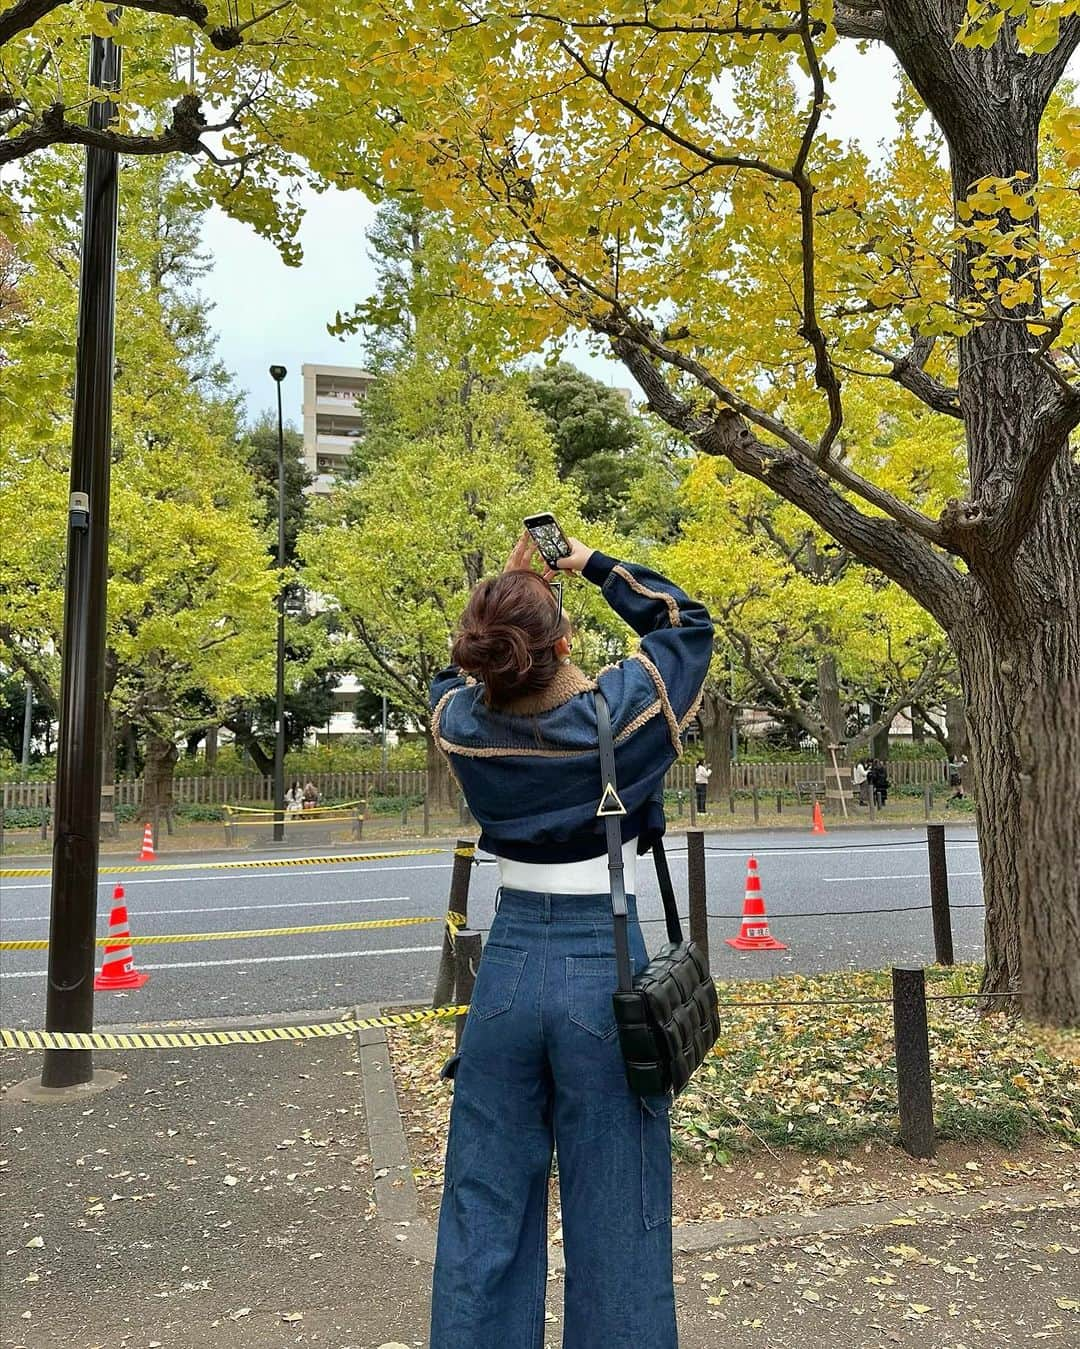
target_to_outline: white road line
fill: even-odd
[[[325,952],[256,957],[153,964],[138,963],[139,970],[154,971],[217,967],[231,967],[261,964],[337,959],[349,959],[358,957],[407,955],[418,952],[427,953],[441,951],[442,946],[432,946],[393,948],[340,952]],[[0,972],[0,979],[27,978],[47,978],[47,970],[33,971]]]
[[[869,876],[861,875],[841,877],[830,877],[820,878],[827,883],[846,883],[892,881],[921,880],[929,880],[929,873],[912,873],[895,875],[873,875]],[[967,877],[980,877],[982,873],[978,871],[949,871],[949,879]]]
[[[269,877],[267,873],[248,875],[229,872],[214,876],[146,877],[135,874],[124,876],[122,883],[126,889],[133,885],[167,884],[214,883],[241,881],[266,881]],[[398,865],[382,867],[323,868],[284,873],[290,879],[306,878],[310,876],[360,874],[374,874],[393,871],[411,871],[431,869],[452,870],[452,864],[422,864],[415,866]],[[2,885],[2,891],[51,889],[51,882],[13,883],[5,880]],[[113,886],[118,881],[99,879],[99,885]],[[112,873],[121,876],[125,873]]]
[[[231,906],[220,906],[197,908],[180,908],[161,910],[144,910],[129,906],[130,915],[137,920],[144,917],[239,912],[264,910],[302,908],[306,909],[348,905],[411,902],[412,896],[374,898],[316,899],[301,901]],[[49,914],[34,916],[3,917],[0,924],[19,922],[48,922]],[[109,915],[107,911],[99,912],[98,917],[101,922],[107,923]]]

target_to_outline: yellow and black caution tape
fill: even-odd
[[[171,1049],[257,1045],[277,1042],[339,1037],[367,1029],[412,1026],[432,1020],[449,1018],[467,1012],[468,1006],[452,1006],[413,1012],[398,1013],[363,1019],[347,1018],[339,1021],[309,1025],[264,1027],[250,1029],[120,1032],[70,1032],[0,1028],[0,1048],[26,1050],[114,1050]]]
[[[292,813],[301,815],[321,812],[326,813],[343,811],[359,805],[366,805],[366,800],[358,799],[334,805],[310,807],[306,810]],[[254,813],[272,817],[278,813],[273,805],[258,807],[253,807],[234,804],[223,804],[222,809],[230,813]],[[284,810],[282,813],[287,821],[290,812]]]
[[[244,930],[229,930],[195,933],[116,936],[103,936],[96,938],[96,946],[146,945],[253,938],[265,938],[398,927],[439,922],[438,918],[424,916],[395,918],[379,920],[362,920],[341,923]],[[46,950],[49,944],[47,939],[0,941],[0,951]]]
[[[360,920],[340,923],[243,930],[227,930],[197,933],[112,936],[96,937],[96,946],[149,945],[174,943],[262,938],[344,932],[427,924],[440,921],[437,917],[415,916],[375,920]],[[23,951],[48,950],[48,939],[0,941],[0,951]],[[452,912],[447,913],[446,923],[452,943],[459,929],[466,924],[465,916]]]
[[[151,873],[168,871],[207,870],[278,869],[292,867],[373,861],[414,856],[441,855],[452,851],[471,856],[474,850],[456,850],[435,847],[353,854],[299,858],[281,858],[209,862],[99,865],[99,874]],[[36,868],[0,868],[0,879],[34,876],[48,876],[52,874],[52,867]]]

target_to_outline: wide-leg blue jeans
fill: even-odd
[[[562,1349],[677,1349],[672,1259],[669,1097],[639,1098],[626,1084],[611,1002],[617,982],[610,897],[544,894],[503,888],[482,958],[460,1048],[442,1072],[455,1081],[433,1283],[430,1349],[544,1349],[548,1188],[554,1146],[557,1152],[566,1269]],[[647,959],[633,895],[628,897],[630,944],[633,968],[642,969]]]

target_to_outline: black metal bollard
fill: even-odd
[[[695,829],[697,825],[697,792],[696,785],[692,785],[689,791],[689,821],[691,829]]]
[[[776,811],[778,815],[782,815],[783,803],[783,793],[779,790],[776,795]]]
[[[954,958],[944,825],[927,824],[927,835],[929,866],[930,891],[936,962],[942,965],[954,965]]]
[[[423,836],[426,838],[430,837],[430,803],[428,794],[425,792],[423,799]]]
[[[704,840],[704,831],[687,831],[688,867],[689,913],[690,936],[700,949],[707,965],[709,964],[709,942]]]
[[[901,1143],[908,1154],[918,1158],[932,1158],[935,1154],[933,1102],[924,972],[922,968],[894,968],[892,974],[894,1028]]]
[[[468,895],[475,847],[471,840],[458,840],[456,844],[447,912],[459,915],[463,923],[467,916]],[[454,989],[454,945],[448,925],[444,930],[443,943],[432,1006],[437,1007],[449,1005]]]
[[[733,816],[736,812],[736,801],[734,790],[729,791],[729,811]]]
[[[461,928],[456,935],[454,964],[455,972],[455,1006],[466,1006],[471,1002],[475,980],[482,953],[482,940],[481,933]],[[459,1047],[466,1019],[466,1013],[455,1016],[455,1048]]]
[[[753,815],[754,823],[759,825],[760,819],[760,812],[759,791],[755,784],[752,793]]]

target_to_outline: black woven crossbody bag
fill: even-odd
[[[618,795],[610,714],[605,698],[598,690],[595,695],[603,788],[597,815],[605,820],[618,978],[618,987],[612,999],[628,1084],[638,1095],[680,1094],[719,1036],[718,997],[703,954],[693,941],[684,940],[663,844],[659,839],[652,849],[664,908],[668,941],[635,978],[631,974],[620,818],[627,813]]]

